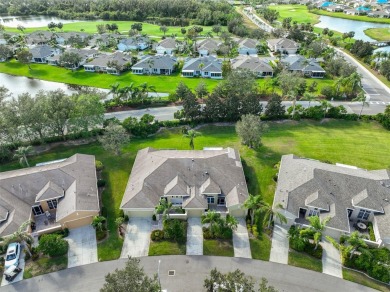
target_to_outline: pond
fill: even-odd
[[[56,17],[48,16],[0,16],[0,24],[2,24],[8,27],[12,27],[15,28],[19,25],[21,25],[26,28],[43,27],[47,27],[48,23],[53,22],[57,23],[60,22],[64,24],[67,23],[78,22],[78,20],[69,20],[61,19]]]

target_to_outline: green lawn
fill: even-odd
[[[204,240],[203,243],[203,255],[208,256],[217,256],[234,257],[234,250],[232,240],[224,240],[213,239],[209,240]]]
[[[383,23],[390,24],[390,19],[386,18],[377,18],[365,16],[353,15],[348,15],[342,12],[331,12],[323,10],[316,9],[311,12],[311,13],[319,15],[331,16],[331,17],[347,19],[352,20],[369,22],[376,23]]]
[[[390,290],[389,286],[387,286],[374,280],[369,278],[363,274],[361,273],[350,270],[343,268],[343,279],[363,285],[377,290],[385,292],[389,292]]]
[[[68,258],[67,255],[63,255],[65,256],[61,256],[52,258],[45,256],[40,257],[38,260],[34,261],[31,260],[27,261],[24,272],[23,277],[25,279],[31,278],[36,276],[53,272],[68,268],[67,267],[68,262]]]
[[[163,241],[155,242],[151,241],[148,254],[149,256],[168,255],[185,255],[186,253],[186,243],[180,243],[169,241]]]
[[[235,133],[234,127],[223,127],[207,126],[198,130],[203,134],[195,139],[195,149],[201,149],[208,146],[225,147],[236,147],[240,152],[242,159],[246,161],[245,173],[249,180],[248,184],[249,192],[253,195],[262,194],[268,203],[272,204],[275,185],[273,178],[277,171],[273,166],[280,161],[281,155],[292,153],[299,156],[353,165],[367,169],[377,169],[390,167],[390,156],[384,154],[390,152],[390,132],[382,128],[378,123],[372,123],[337,120],[328,122],[290,121],[270,123],[269,131],[263,135],[263,146],[256,150],[245,147],[241,145]],[[97,143],[88,145],[69,147],[59,147],[41,155],[29,158],[31,166],[41,162],[54,160],[68,157],[76,153],[91,154],[104,163],[103,177],[107,182],[107,186],[103,194],[103,204],[107,210],[109,237],[103,242],[98,244],[98,260],[110,260],[119,258],[123,241],[118,236],[115,220],[119,215],[119,207],[137,151],[145,147],[164,148],[189,149],[188,140],[182,136],[180,129],[164,130],[155,136],[144,139],[132,139],[131,143],[123,149],[122,157],[117,157],[107,152]],[[10,163],[0,165],[0,172],[21,167],[16,160]]]
[[[315,271],[320,272],[322,272],[322,261],[313,257],[310,256],[304,253],[297,252],[292,250],[289,251],[288,264],[290,265],[298,267]]]
[[[252,258],[255,259],[260,260],[269,261],[271,248],[271,242],[270,238],[266,235],[262,234],[260,239],[255,238],[257,239],[250,238],[250,243]]]
[[[370,28],[363,31],[368,36],[376,40],[381,41],[389,41],[390,39],[390,28]]]
[[[95,27],[99,24],[109,24],[116,23],[118,26],[118,31],[123,34],[126,35],[130,29],[132,23],[136,23],[133,21],[89,21],[85,22],[79,22],[64,24],[62,31],[67,32],[75,32],[82,31],[88,33],[97,33],[97,28]],[[156,36],[161,37],[165,34],[160,31],[160,25],[155,25],[148,23],[143,23],[143,28],[141,33],[146,34],[150,36]],[[183,36],[181,32],[181,27],[177,26],[173,27],[169,25],[169,29],[166,33],[167,36],[175,34],[179,37]],[[24,32],[29,33],[39,30],[48,30],[48,27],[41,27],[39,28],[26,28]],[[201,34],[204,35],[212,30],[212,26],[202,26],[203,30]],[[15,28],[5,27],[5,32],[16,32],[20,33],[20,31]],[[187,31],[190,26],[189,27],[185,27]]]
[[[319,22],[319,16],[314,14],[310,13],[305,5],[274,5],[276,6],[271,6],[268,8],[278,11],[280,16],[278,20],[281,22],[286,18],[290,17],[294,20],[292,21],[296,21],[299,23],[310,23],[313,25]]]

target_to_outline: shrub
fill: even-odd
[[[100,187],[104,187],[106,185],[106,181],[103,179],[99,179],[97,182],[97,186]]]
[[[157,220],[156,215],[157,214],[153,214],[152,219],[154,221],[156,221]]]
[[[107,230],[97,230],[96,233],[96,237],[98,241],[99,241],[103,240],[106,236],[107,234]]]
[[[259,237],[259,233],[256,225],[252,226],[252,233],[254,237],[258,238]]]
[[[101,161],[97,160],[95,162],[95,166],[97,171],[101,171],[104,167],[103,163]]]
[[[160,230],[153,230],[151,234],[151,240],[154,241],[159,241],[163,240],[165,236],[164,235],[164,231]]]
[[[103,216],[94,216],[93,220],[91,224],[97,231],[102,231],[106,229],[106,224],[105,226],[106,220],[107,219]]]
[[[318,259],[322,259],[323,249],[321,245],[318,245],[317,249],[315,249],[315,245],[316,244],[308,243],[305,245],[304,252]]]
[[[373,229],[373,225],[370,221],[368,224],[369,237],[370,241],[376,241],[375,234]]]
[[[124,221],[127,223],[129,220],[129,216],[128,215],[124,215]]]
[[[219,235],[220,238],[225,239],[231,239],[233,236],[233,231],[229,228],[222,228],[218,235]]]
[[[205,227],[202,228],[203,232],[203,235],[204,239],[212,239],[214,238],[212,233],[211,232],[209,228]]]
[[[8,244],[4,244],[0,245],[0,254],[2,254],[6,253],[6,252],[8,248]]]
[[[184,240],[186,236],[186,222],[178,220],[179,219],[171,219],[164,222],[163,231],[164,229],[164,235],[165,239],[168,239],[173,240],[179,242]]]
[[[68,250],[68,242],[65,240],[59,235],[55,234],[43,234],[39,241],[39,249],[42,253],[50,256],[51,257],[60,256],[66,254]]]

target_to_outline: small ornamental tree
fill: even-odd
[[[261,120],[259,116],[249,114],[241,117],[241,120],[237,122],[236,127],[236,131],[238,135],[241,139],[242,144],[246,145],[251,148],[258,148],[261,144],[261,137],[266,129],[267,129],[267,125],[263,122]]]
[[[67,253],[68,249],[68,243],[66,240],[62,239],[60,235],[56,234],[43,234],[39,240],[39,249],[42,253],[50,256],[51,257],[61,256]]]

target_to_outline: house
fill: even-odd
[[[99,202],[97,186],[97,180],[94,156],[81,154],[76,154],[66,159],[52,162],[38,166],[0,173],[0,237],[7,236],[15,232],[25,222],[31,220],[31,231],[37,234],[47,233],[66,228],[75,228],[91,224],[93,217],[99,214]]]
[[[109,74],[118,75],[125,70],[129,69],[131,61],[131,57],[128,55],[121,52],[116,52],[112,54],[101,54],[91,61],[83,65],[85,72],[104,72]]]
[[[215,54],[219,47],[222,43],[220,40],[213,39],[209,38],[201,40],[197,41],[196,42],[196,50],[199,54],[201,56],[207,56],[211,54]]]
[[[245,39],[241,39],[237,41],[238,49],[238,53],[242,55],[257,55],[258,50],[257,47],[259,45],[259,41],[252,39],[247,38]]]
[[[55,55],[56,50],[48,45],[38,45],[29,49],[29,50],[32,55],[32,62],[37,63],[47,63],[47,58]]]
[[[89,41],[89,45],[92,47],[105,47],[109,46],[116,47],[118,42],[118,40],[121,36],[120,34],[112,33],[105,33],[101,34],[97,34],[92,37]]]
[[[299,44],[292,40],[285,38],[280,38],[278,39],[271,39],[267,40],[267,44],[270,50],[274,52],[279,52],[285,54],[296,54],[299,48]]]
[[[132,73],[137,74],[146,74],[167,75],[171,75],[175,68],[176,63],[176,59],[170,56],[166,55],[158,55],[154,56],[147,56],[137,63],[132,66]]]
[[[56,42],[61,45],[65,45],[68,44],[69,39],[74,38],[78,38],[83,42],[87,40],[87,39],[91,37],[91,35],[87,33],[79,32],[61,32],[63,33],[58,33],[55,35],[56,39]]]
[[[288,225],[297,224],[308,225],[307,217],[317,215],[322,219],[329,217],[330,219],[325,230],[325,234],[337,239],[343,234],[349,234],[357,229],[363,232],[367,232],[367,225],[372,224],[376,242],[370,242],[375,246],[385,246],[390,249],[390,171],[385,169],[369,171],[355,167],[339,164],[334,165],[310,159],[300,158],[291,154],[282,156],[278,177],[278,181],[273,204],[274,210],[279,203],[283,206],[283,213],[288,219]]]
[[[238,70],[248,70],[252,72],[257,76],[255,77],[272,77],[274,71],[272,67],[265,61],[256,56],[239,56],[238,58],[231,60],[232,66],[233,69]]]
[[[10,54],[9,52],[8,56],[4,57],[0,57],[0,62],[2,62],[6,61],[13,56],[14,48],[8,45],[0,44],[0,46],[4,46],[8,48],[10,50]]]
[[[166,55],[164,54],[172,55],[177,49],[177,43],[175,39],[173,38],[167,38],[159,42],[155,48],[155,49],[157,52],[157,54]]]
[[[390,11],[385,10],[383,11],[373,11],[368,13],[367,16],[371,17],[380,18],[390,18]]]
[[[200,77],[216,79],[222,79],[222,60],[212,56],[206,56],[204,57],[194,58],[190,58],[186,60],[183,66],[182,71],[182,77]]]
[[[365,7],[361,6],[360,7],[353,9],[345,9],[344,12],[345,14],[350,15],[366,15],[371,11],[370,8]]]
[[[120,40],[117,46],[119,51],[123,51],[140,50],[144,50],[150,47],[150,39],[147,37],[139,36],[135,36],[137,37],[133,37],[122,39]]]
[[[47,31],[34,31],[26,36],[26,43],[29,45],[41,45],[49,43],[55,36],[53,32]]]
[[[244,217],[248,212],[243,206],[244,201],[248,198],[248,191],[240,156],[237,150],[230,148],[207,148],[203,150],[159,150],[151,148],[145,148],[138,151],[125,192],[120,207],[126,216],[135,217],[152,217],[158,204],[162,200],[166,200],[175,206],[183,208],[185,214],[178,214],[184,219],[191,217],[199,217],[207,210],[215,210],[224,214],[228,214],[238,217]]]
[[[70,66],[65,64],[60,64],[60,58],[62,54],[58,54],[47,58],[47,63],[50,65],[57,66],[61,66],[65,67],[69,69],[76,69],[85,64],[87,61],[92,59],[96,57],[99,53],[99,51],[92,49],[67,49],[66,52],[79,54],[78,55],[80,56],[81,60],[78,64],[70,64]]]
[[[305,76],[313,78],[322,78],[325,76],[326,72],[318,63],[316,59],[307,59],[304,57],[299,55],[296,55],[292,56],[288,56],[284,58],[281,59],[281,63],[291,72],[298,72],[304,75]]]
[[[344,12],[344,10],[349,9],[350,9],[350,7],[345,5],[339,4],[334,4],[336,5],[332,5],[326,8],[327,11],[334,12]]]

